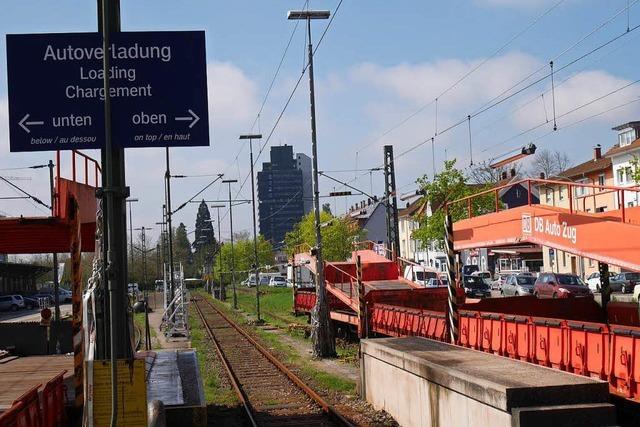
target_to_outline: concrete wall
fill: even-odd
[[[578,427],[615,425],[615,407],[608,403],[608,383],[506,358],[422,338],[406,337],[361,340],[361,388],[363,397],[377,409],[387,411],[401,426],[418,427],[471,426],[475,427],[550,426]]]

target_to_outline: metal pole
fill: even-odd
[[[445,206],[446,211],[444,224],[445,230],[445,245],[447,257],[448,291],[448,315],[450,338],[452,344],[456,344],[458,337],[458,323],[456,278],[457,272],[455,262],[455,254],[453,244],[453,229],[451,216],[446,207]]]
[[[130,265],[129,269],[131,274],[130,273],[130,278],[131,282],[133,282],[134,268],[134,259],[133,238],[132,215],[132,202],[131,200],[127,200],[129,209],[129,220],[130,242]]]
[[[253,236],[254,242],[253,241],[254,253],[254,272],[256,280],[256,300],[257,322],[261,324],[260,303],[260,292],[259,290],[260,286],[259,267],[257,234],[256,219],[255,194],[254,171],[252,145],[252,138],[249,139],[250,147],[250,165],[251,179],[252,201]]]
[[[233,300],[233,308],[237,310],[237,299],[235,277],[235,270],[234,247],[233,224],[232,204],[231,191],[231,183],[232,182],[228,181],[229,191],[229,205],[230,227],[230,231],[231,239],[230,237],[231,247],[231,268],[232,278]]]
[[[165,175],[166,183],[166,208],[167,216],[168,238],[169,269],[169,301],[173,301],[174,295],[174,264],[173,253],[172,218],[171,201],[170,172],[169,151],[169,147],[166,147],[166,171]],[[167,311],[172,314],[173,308],[171,308]]]
[[[105,140],[105,147],[102,151],[103,177],[103,186],[101,193],[106,206],[104,213],[106,236],[106,258],[104,274],[108,287],[109,327],[109,349],[111,365],[111,426],[116,427],[118,419],[117,368],[117,359],[131,358],[132,350],[130,343],[129,320],[126,308],[128,303],[126,283],[127,273],[126,234],[126,211],[125,200],[127,195],[125,180],[124,149],[112,146],[111,99],[107,95],[104,100]],[[102,68],[103,74],[103,87],[106,94],[110,93],[110,81],[109,77],[110,63],[110,32],[120,32],[120,0],[98,0],[98,21],[101,25],[103,56]],[[100,356],[106,356],[106,349],[99,351]]]
[[[313,60],[313,50],[311,38],[311,18],[307,15],[308,57],[308,65],[310,93],[310,101],[312,144],[312,162],[314,201],[314,212],[316,243],[316,304],[311,315],[312,326],[313,352],[316,357],[327,357],[336,355],[334,337],[330,325],[328,305],[324,277],[324,266],[322,252],[322,243],[319,198],[318,162],[317,149],[317,139],[315,105],[314,77]]]
[[[52,256],[53,272],[54,294],[54,321],[60,321],[59,291],[58,262],[57,253],[53,253]],[[53,174],[54,164],[50,159],[48,164],[49,170],[50,182],[51,208],[52,216],[56,216],[56,193],[54,183],[54,172]]]

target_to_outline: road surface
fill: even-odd
[[[0,312],[0,322],[27,322],[40,321],[41,317],[39,308],[28,310],[24,309],[14,312],[9,311],[7,312]],[[61,317],[71,316],[72,310],[72,306],[69,302],[69,304],[60,304]],[[51,310],[54,311],[53,307],[50,307]]]

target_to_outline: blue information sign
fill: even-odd
[[[105,139],[102,36],[98,33],[7,35],[7,51],[10,145],[10,151],[41,151],[103,148]],[[112,112],[112,143],[122,147],[203,146],[209,145],[206,61],[204,31],[188,31],[184,32],[120,32],[111,35],[111,44],[107,53],[110,59],[109,77]]]

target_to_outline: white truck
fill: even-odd
[[[404,273],[404,278],[417,284],[424,287],[428,287],[429,279],[439,279],[439,272],[435,269],[428,267],[420,265],[406,265]]]
[[[287,266],[287,278],[288,286],[292,286],[291,284],[295,283],[296,287],[301,288],[314,286],[314,280],[313,276],[311,272],[306,266],[302,265],[303,266],[297,266],[295,269],[296,276],[294,281],[294,266]]]

